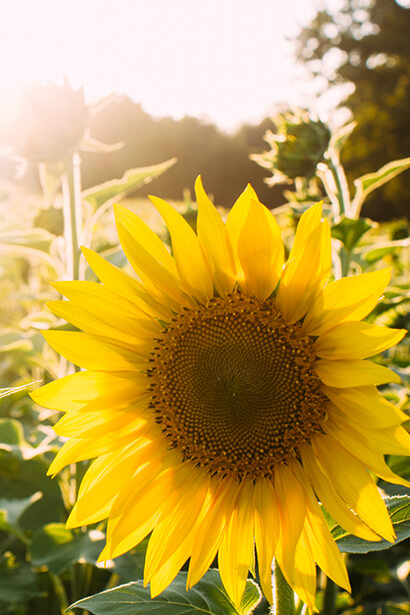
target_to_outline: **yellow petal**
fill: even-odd
[[[387,327],[375,325],[365,322],[347,322],[338,325],[320,336],[313,345],[317,356],[326,359],[334,359],[338,360],[351,359],[363,359],[380,353],[398,343],[405,336],[406,330],[392,329]]]
[[[134,373],[127,377],[122,375],[89,371],[82,371],[62,378],[46,385],[30,393],[33,400],[40,405],[49,408],[64,411],[74,411],[82,407],[88,402],[99,398],[103,399],[107,396],[118,395],[124,390],[132,396],[134,391],[136,396],[146,388],[145,382],[146,377],[138,378]]]
[[[172,317],[172,313],[167,306],[156,300],[144,287],[139,281],[133,278],[107,261],[97,253],[87,248],[82,247],[82,251],[87,261],[94,272],[104,285],[134,306],[143,312],[165,321],[170,321]]]
[[[272,565],[279,532],[279,514],[275,491],[270,480],[263,479],[256,482],[255,487],[255,540],[258,559],[258,564],[260,581],[263,592],[269,603],[273,603],[272,590]]]
[[[309,309],[304,320],[303,327],[308,335],[319,335],[340,323],[348,321],[360,320],[369,314],[377,303],[389,282],[391,274],[391,268],[387,268],[377,271],[343,278],[330,283],[323,290]]]
[[[316,583],[316,568],[306,527],[304,526],[299,537],[294,553],[291,571],[284,569],[282,561],[278,560],[282,571],[287,580],[302,602],[306,604],[310,612],[318,610],[315,607]]]
[[[135,303],[129,301],[120,294],[112,291],[102,284],[84,281],[66,281],[52,284],[55,288],[73,304],[92,313],[98,311],[100,319],[104,322],[109,322],[109,317],[114,310],[116,315],[115,325],[123,331],[132,331],[143,337],[145,331],[145,337],[157,334],[159,326],[152,316],[147,316],[143,310],[136,308]]]
[[[236,274],[234,260],[232,250],[225,226],[219,214],[205,192],[200,177],[198,177],[195,183],[195,190],[197,199],[198,207],[197,230],[199,239],[205,253],[209,260],[214,273],[214,280],[217,291],[222,295],[233,290],[236,278]]]
[[[151,462],[140,469],[128,482],[125,488],[120,492],[113,505],[107,527],[107,545],[109,545],[109,557],[116,557],[131,549],[149,534],[157,522],[162,508],[170,492],[170,486],[174,469],[171,467],[159,474],[160,461],[154,458]]]
[[[389,426],[398,425],[407,420],[407,415],[385,399],[375,386],[366,386],[347,388],[345,389],[322,386],[322,391],[333,403],[339,410],[339,414],[345,416],[347,421],[361,426],[366,429],[369,425],[377,429],[381,429]]]
[[[89,460],[112,451],[121,449],[136,440],[134,434],[121,434],[120,438],[112,434],[109,435],[101,436],[97,438],[87,439],[76,439],[72,438],[63,445],[50,465],[46,474],[53,476],[59,472],[63,468],[67,465],[80,461]]]
[[[351,588],[346,568],[341,554],[328,528],[322,513],[312,492],[309,489],[307,504],[307,517],[306,524],[313,556],[316,562],[326,575],[332,579],[335,583],[350,592]]]
[[[158,522],[152,533],[146,553],[145,562],[144,579],[147,584],[172,556],[173,552],[182,544],[188,534],[193,528],[202,508],[208,487],[208,476],[190,464],[183,464],[177,471],[174,476],[171,496],[165,505]]]
[[[318,465],[310,445],[301,447],[300,452],[304,469],[308,474],[313,486],[315,492],[325,508],[336,522],[340,524],[345,530],[365,540],[380,541],[380,537],[363,523],[360,518],[355,515],[338,494],[334,488],[328,474]]]
[[[203,253],[197,236],[192,228],[184,218],[179,214],[168,203],[157,197],[149,196],[150,199],[163,218],[169,230],[172,242],[173,253],[180,277],[187,287],[187,291],[195,296],[199,301],[204,302],[213,296],[213,282],[211,274],[210,266]]]
[[[177,272],[176,266],[174,260],[168,251],[165,245],[152,229],[146,224],[135,214],[123,206],[117,204],[114,206],[116,221],[119,229],[119,235],[125,229],[134,241],[147,252],[170,273],[176,276]]]
[[[159,595],[163,590],[167,588],[174,579],[192,552],[194,529],[191,529],[183,541],[177,546],[172,554],[166,562],[156,572],[151,578],[150,585],[151,597],[153,598]]]
[[[332,418],[329,418],[324,427],[324,431],[339,442],[344,448],[352,452],[356,458],[360,460],[366,468],[384,480],[391,483],[406,486],[410,486],[410,482],[393,473],[384,461],[385,446],[380,450],[375,447],[371,437],[374,430],[363,438],[364,432],[353,429],[351,425],[337,421],[332,412]],[[390,434],[388,439],[394,439]],[[405,454],[410,454],[406,451]]]
[[[307,237],[302,236],[303,231],[299,231],[300,222],[296,233],[295,240],[281,279],[276,300],[279,309],[289,323],[294,322],[304,316],[318,295],[324,283],[330,272],[331,260],[329,256],[330,252],[330,228],[327,220],[323,220]],[[301,225],[303,229],[307,225]]]
[[[72,528],[100,521],[108,516],[113,502],[124,485],[149,453],[148,441],[141,440],[122,450],[120,455],[115,451],[102,456],[91,463],[82,480],[76,503],[66,523],[67,527]]]
[[[374,429],[369,425],[365,428],[349,422],[345,417],[333,412],[331,415],[332,420],[342,427],[361,439],[362,443],[370,448],[383,454],[410,455],[410,436],[403,427],[396,425],[386,427],[382,429]]]
[[[393,542],[396,537],[386,508],[374,482],[361,462],[351,455],[334,439],[327,435],[312,439],[312,446],[319,461],[329,474],[332,482],[339,494],[369,527],[387,540]]]
[[[142,326],[138,321],[134,321],[121,314],[120,310],[115,310],[108,307],[92,311],[90,306],[83,307],[74,304],[70,301],[51,301],[46,304],[52,312],[88,334],[102,336],[114,340],[120,345],[132,350],[136,346],[140,344],[142,339],[152,338],[153,334]],[[160,330],[158,325],[157,334]]]
[[[238,486],[236,481],[227,481],[227,483],[221,483],[204,505],[202,522],[198,525],[194,541],[194,545],[190,561],[187,580],[187,587],[190,588],[199,580],[208,569],[215,557],[220,544],[225,526],[232,513],[238,493]]]
[[[389,382],[400,383],[400,377],[393,371],[383,366],[364,360],[334,360],[320,359],[315,362],[314,367],[319,377],[326,386],[337,388],[343,388],[385,384]]]
[[[295,550],[305,521],[306,503],[306,498],[304,489],[293,473],[289,466],[284,465],[279,467],[275,474],[275,486],[280,516],[280,533],[276,552],[282,571],[290,579],[293,585],[294,578],[293,573],[295,560],[294,559]]]
[[[67,414],[57,422],[54,428],[55,433],[64,437],[83,438],[85,439],[94,437],[103,436],[108,433],[118,432],[124,429],[129,433],[139,431],[146,425],[146,421],[129,407],[125,410],[114,409],[71,413]],[[148,407],[148,400],[145,402]]]
[[[180,280],[174,262],[174,267],[170,268],[155,258],[149,250],[141,244],[138,241],[129,231],[127,227],[118,222],[117,225],[120,242],[128,260],[142,281],[158,301],[163,301],[171,309],[178,311],[181,306],[192,307],[196,303],[182,290]]]
[[[237,503],[225,528],[218,555],[219,571],[225,588],[234,605],[238,608],[245,588],[249,569],[253,559],[254,531],[254,504],[253,497],[254,488],[252,483],[245,480],[238,497]]]
[[[246,219],[248,216],[250,205],[252,199],[258,201],[257,195],[252,186],[249,183],[247,186],[235,202],[227,217],[226,224],[226,229],[231,245],[236,268],[236,273],[238,281],[241,283],[244,277],[244,273],[238,255],[238,244],[240,235]]]
[[[279,228],[274,218],[269,210],[257,200],[251,199],[248,213],[238,239],[238,255],[244,274],[242,285],[243,290],[247,293],[255,296],[262,301],[271,295],[279,280],[284,260],[284,249]]]
[[[44,338],[56,351],[73,363],[87,369],[98,371],[124,371],[141,370],[144,363],[144,354],[146,354],[146,347],[142,346],[138,349],[139,357],[136,348],[134,352],[110,343],[109,340],[80,332],[62,331],[49,330],[43,333]]]

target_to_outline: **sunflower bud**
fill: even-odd
[[[273,184],[287,179],[292,180],[298,177],[309,178],[313,177],[318,163],[322,161],[329,144],[331,134],[329,128],[318,119],[314,119],[306,111],[299,110],[294,113],[289,112],[276,116],[273,120],[278,130],[277,135],[268,130],[264,138],[271,148],[271,150],[262,154],[252,156],[252,159],[262,166],[272,171],[273,175]]]
[[[66,81],[62,86],[52,83],[45,85],[35,84],[29,87],[17,116],[12,136],[12,148],[15,154],[33,163],[61,162],[78,150],[88,127],[90,114],[84,100],[83,89],[73,90]]]

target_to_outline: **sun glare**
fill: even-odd
[[[0,78],[3,85],[2,106],[12,109],[28,82],[60,81],[66,76],[75,88],[84,84],[87,100],[92,101],[113,91],[128,94],[152,114],[180,117],[186,114],[206,117],[229,129],[245,121],[259,120],[270,112],[275,103],[296,103],[303,69],[296,67],[292,45],[286,38],[297,34],[299,28],[314,15],[314,3],[290,0],[278,10],[275,3],[235,1],[195,3],[185,0],[173,3],[162,0],[146,3],[127,0],[101,2],[96,0],[66,2],[18,0],[1,5],[0,46],[3,58],[8,58],[0,65]]]

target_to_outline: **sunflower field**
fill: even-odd
[[[196,198],[169,204],[160,194],[144,200],[133,196],[137,189],[179,163],[173,158],[155,166],[127,170],[123,177],[81,190],[81,150],[107,150],[86,133],[86,108],[73,91],[76,132],[53,127],[47,137],[33,125],[28,146],[15,145],[20,161],[38,169],[43,195],[29,194],[7,184],[0,196],[0,411],[0,612],[5,615],[195,615],[299,615],[316,612],[326,615],[402,615],[410,613],[410,438],[408,431],[409,339],[409,240],[406,220],[378,224],[360,215],[366,197],[410,166],[410,158],[391,161],[348,184],[339,156],[353,123],[336,132],[303,110],[275,117],[277,132],[264,135],[270,149],[252,159],[267,171],[267,183],[289,183],[283,205],[271,212],[249,184],[234,203],[214,203],[206,191],[206,176],[192,179]]]

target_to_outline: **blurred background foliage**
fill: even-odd
[[[276,213],[288,251],[299,216],[313,199],[324,198],[337,251],[348,256],[346,267],[352,274],[391,265],[393,272],[390,286],[370,318],[374,323],[409,328],[409,171],[404,171],[368,195],[360,219],[349,210],[337,219],[323,181],[323,165],[332,173],[327,149],[336,132],[304,112],[292,116],[287,108],[255,125],[246,124],[231,135],[195,117],[155,119],[129,98],[115,95],[90,108],[85,104],[83,92],[66,85],[31,86],[17,123],[0,135],[3,151],[0,160],[0,613],[6,615],[61,615],[70,603],[89,595],[142,577],[145,543],[104,568],[95,562],[103,544],[103,524],[75,531],[65,529],[64,525],[87,462],[66,469],[54,480],[46,476],[48,466],[63,441],[52,432],[58,414],[35,406],[27,395],[27,385],[59,378],[74,369],[43,342],[42,330],[68,326],[49,311],[46,302],[59,297],[50,283],[68,277],[66,196],[73,196],[72,176],[81,172],[82,192],[76,195],[82,241],[118,266],[126,266],[125,257],[117,242],[111,205],[122,197],[126,206],[140,215],[165,241],[169,239],[158,215],[145,197],[150,192],[171,200],[195,227],[196,205],[190,194],[194,178],[201,172],[207,190],[223,215],[250,181],[263,202]],[[410,155],[409,89],[410,71],[410,9],[392,0],[341,0],[338,11],[320,11],[312,23],[300,33],[299,59],[321,78],[324,89],[348,85],[343,103],[357,123],[340,134],[336,149],[347,172],[347,192],[354,196],[356,178]],[[364,554],[355,544],[347,555],[353,594],[338,593],[332,614],[397,615],[410,614],[408,539],[389,550]],[[401,374],[402,384],[383,387],[383,393],[408,413],[408,398],[410,345],[408,339],[376,359]],[[410,480],[408,458],[389,456],[388,465]],[[379,482],[387,497],[404,496],[406,489]],[[319,580],[318,607],[323,611],[327,588],[325,579]],[[405,537],[410,525],[408,508],[396,525]],[[96,279],[82,260],[78,265],[79,278]],[[272,137],[279,132],[284,139],[280,148]],[[262,600],[255,613],[266,613],[267,606]],[[365,180],[376,187],[381,175]],[[391,166],[386,172],[389,180],[396,174]]]
[[[336,86],[345,85],[347,94],[340,104],[351,112],[358,125],[343,151],[343,160],[349,179],[381,166],[386,162],[408,156],[410,151],[410,112],[408,102],[410,95],[410,8],[393,0],[342,0],[339,10],[320,10],[312,23],[301,31],[298,40],[298,60],[306,64],[322,85],[322,92]],[[193,178],[202,173],[217,203],[231,203],[250,181],[260,197],[271,209],[283,203],[283,184],[269,189],[264,181],[266,173],[249,159],[249,154],[260,153],[267,148],[262,138],[267,130],[277,130],[269,116],[256,125],[244,124],[233,134],[227,134],[214,125],[194,117],[187,117],[177,120],[167,117],[155,119],[143,110],[142,106],[126,97],[113,96],[91,110],[88,127],[94,138],[108,144],[123,143],[123,147],[108,154],[103,158],[91,150],[82,154],[82,172],[84,188],[121,175],[129,168],[155,164],[176,155],[179,164],[157,181],[157,191],[170,199],[181,199],[184,189],[191,186]],[[410,188],[407,173],[389,184],[367,201],[364,213],[375,220],[388,220],[409,215]],[[28,143],[27,124],[20,121],[0,135],[3,146]],[[12,179],[16,168],[7,156],[0,159],[0,177],[3,181],[3,192],[7,190],[6,183]],[[37,175],[32,170],[19,180],[19,186],[38,187]],[[72,99],[71,111],[74,118],[78,112],[78,95]],[[28,93],[28,104],[32,107],[35,103],[36,92]]]

